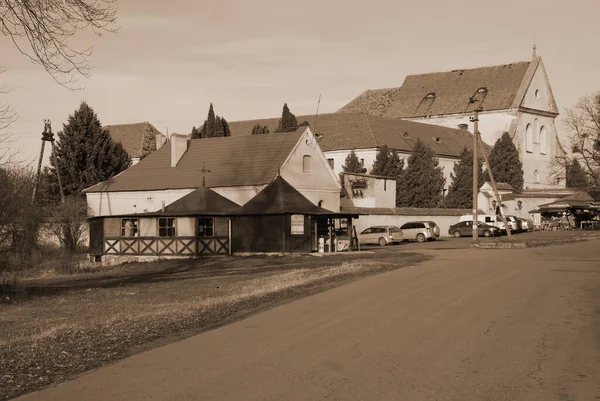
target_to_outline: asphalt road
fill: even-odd
[[[593,400],[600,398],[600,240],[542,248],[495,250],[466,249],[423,250],[437,256],[434,260],[420,265],[362,279],[332,290],[289,303],[230,325],[143,353],[46,390],[24,396],[21,400],[279,400]]]

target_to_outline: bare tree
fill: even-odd
[[[593,95],[582,97],[574,108],[568,109],[565,121],[566,126],[569,131],[569,138],[572,152],[579,161],[586,174],[592,183],[600,183],[600,91]]]
[[[0,0],[0,32],[5,36],[9,37],[18,50],[34,62],[41,65],[53,78],[57,82],[67,87],[74,82],[76,75],[89,76],[91,69],[88,58],[91,54],[91,48],[79,49],[72,47],[70,40],[77,32],[88,29],[100,35],[104,32],[114,32],[116,28],[116,0]]]
[[[5,131],[17,118],[13,108],[9,104],[0,101],[0,166],[11,164],[15,159],[19,151],[14,149],[14,139],[11,134]],[[0,86],[0,95],[7,93],[10,91],[4,86]],[[6,71],[6,68],[0,67],[0,74]]]

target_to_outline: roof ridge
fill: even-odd
[[[434,74],[439,74],[452,72],[459,71],[471,71],[475,70],[491,68],[507,66],[517,64],[523,64],[532,63],[531,59],[526,61],[519,61],[508,63],[489,65],[475,67],[465,68],[456,68],[448,70],[440,71],[435,71],[422,73],[412,74],[407,74],[406,77],[411,76],[418,76]]]

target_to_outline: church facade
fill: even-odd
[[[509,133],[518,150],[523,164],[525,189],[565,188],[565,178],[554,171],[554,163],[557,156],[564,156],[565,152],[558,138],[555,120],[559,113],[546,70],[542,58],[537,56],[535,50],[531,61],[477,68],[406,76],[402,87],[368,90],[340,109],[338,113],[350,113],[360,111],[384,117],[397,118],[436,125],[473,130],[472,118],[474,110],[479,110],[479,131],[484,142],[492,147],[504,132]]]

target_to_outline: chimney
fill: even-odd
[[[157,151],[159,149],[163,146],[166,141],[166,136],[160,133],[157,133],[155,136],[156,147]]]
[[[171,136],[171,167],[176,167],[179,161],[183,155],[187,150],[188,143],[188,139],[187,135],[173,133]]]
[[[468,124],[464,123],[460,123],[462,124],[458,124],[458,128],[462,130],[468,131]]]

